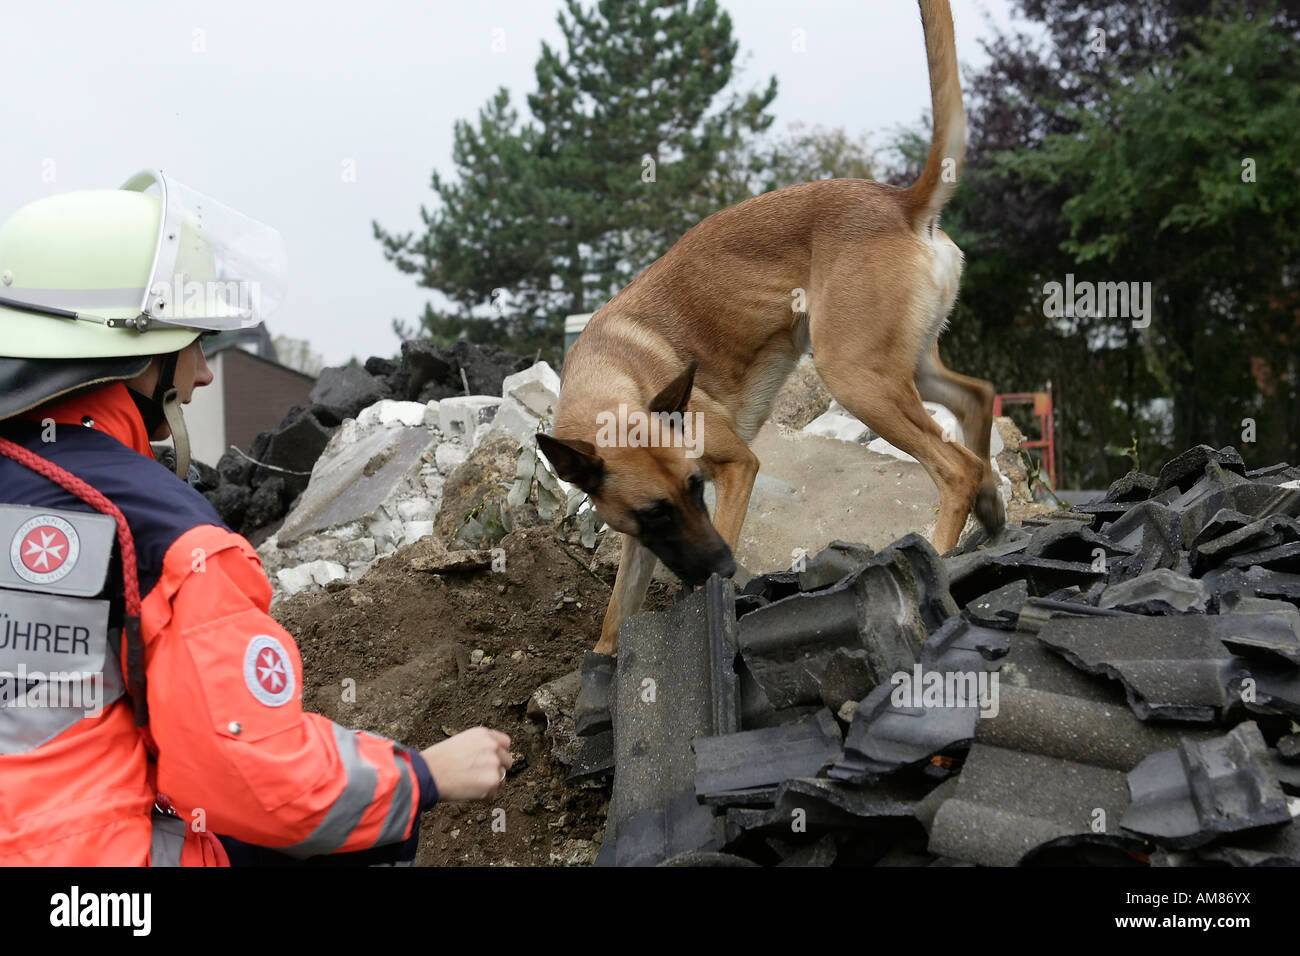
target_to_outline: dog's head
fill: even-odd
[[[713,526],[704,501],[705,474],[697,443],[702,437],[685,416],[697,366],[693,363],[643,409],[628,409],[621,422],[618,411],[602,412],[591,428],[596,444],[584,439],[537,434],[538,445],[560,478],[586,491],[602,519],[617,531],[635,536],[684,582],[701,585],[713,573],[730,577],[736,570],[731,550]]]

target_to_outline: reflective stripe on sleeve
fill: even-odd
[[[321,822],[305,840],[287,847],[279,848],[279,852],[299,858],[334,852],[343,845],[358,825],[373,799],[379,772],[361,756],[358,734],[332,722],[333,734],[346,774],[346,785]]]
[[[411,813],[414,787],[411,768],[401,752],[394,750],[393,758],[399,774],[388,812],[379,836],[375,842],[376,847],[401,841],[405,838],[406,823]]]

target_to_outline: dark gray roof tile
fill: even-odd
[[[1223,736],[1200,742],[1182,741],[1177,748],[1149,755],[1127,776],[1132,800],[1120,823],[1124,828],[1178,850],[1204,845],[1219,836],[1291,822],[1285,795],[1269,766],[1267,749],[1257,726],[1252,722],[1242,723]]]
[[[1140,848],[1143,842],[1120,831],[1119,822],[1128,803],[1128,792],[1123,772],[975,743],[964,761],[953,796],[938,807],[930,832],[929,853],[983,865],[1011,866],[1030,861],[1036,853],[1048,848],[1085,844]]]

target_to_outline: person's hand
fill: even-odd
[[[428,766],[438,789],[440,800],[453,801],[482,800],[494,796],[513,762],[509,752],[510,738],[505,734],[482,726],[462,732],[425,750],[421,754]]]

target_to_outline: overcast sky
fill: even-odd
[[[82,188],[114,188],[139,169],[153,167],[283,232],[290,259],[289,297],[267,324],[273,333],[308,339],[330,364],[396,351],[391,318],[413,319],[432,295],[385,260],[369,226],[372,219],[397,232],[419,228],[419,206],[434,201],[428,183],[433,168],[449,173],[453,121],[472,117],[500,85],[526,115],[525,94],[535,88],[533,70],[543,39],[559,47],[558,0],[438,0],[353,3],[139,0],[115,4],[45,1],[7,5],[0,41],[6,93],[0,151],[0,219],[41,196]],[[870,132],[878,145],[897,125],[915,123],[930,102],[919,14],[912,0],[725,0],[740,46],[740,85],[750,89],[777,75],[776,130],[796,121]],[[1010,0],[953,0],[959,58],[964,68],[985,62],[978,40],[991,32],[987,20],[1008,25]],[[805,30],[807,53],[793,53],[792,34]],[[494,31],[503,31],[505,51],[493,52]]]

